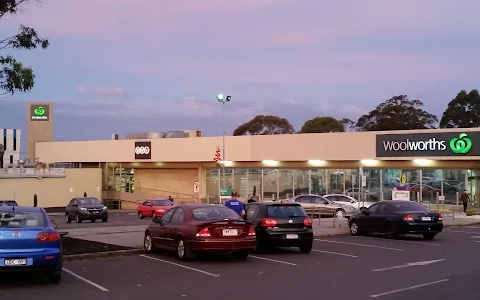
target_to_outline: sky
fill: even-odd
[[[54,140],[109,139],[113,132],[123,137],[130,132],[160,132],[191,129],[200,130],[207,136],[231,134],[236,127],[259,114],[273,114],[289,119],[298,131],[307,119],[320,116],[356,119],[392,96],[404,94],[424,102],[426,110],[440,117],[447,105],[460,90],[480,88],[480,23],[478,19],[480,0],[407,0],[397,1],[375,0],[174,0],[42,0],[41,4],[31,3],[20,14],[1,21],[0,38],[16,33],[20,24],[34,27],[42,36],[50,39],[51,45],[47,50],[0,52],[0,56],[11,54],[34,69],[37,83],[32,91],[0,98],[0,128],[26,128],[26,102],[31,101],[46,101],[54,103]],[[215,100],[218,93],[232,96],[232,101],[223,106]]]

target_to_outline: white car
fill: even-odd
[[[373,202],[359,201],[358,200],[350,196],[342,194],[330,194],[328,195],[324,195],[323,197],[335,203],[347,205],[345,204],[348,204],[352,206],[357,209],[362,210],[367,208],[377,202]]]

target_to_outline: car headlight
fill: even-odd
[[[104,210],[108,208],[105,206],[101,209]]]
[[[78,208],[82,211],[87,211],[87,208],[82,207]]]

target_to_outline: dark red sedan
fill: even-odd
[[[155,252],[160,249],[176,251],[178,257],[183,260],[194,258],[196,254],[204,252],[221,252],[230,253],[234,256],[240,259],[247,259],[249,251],[254,249],[256,245],[256,238],[255,231],[251,223],[245,220],[232,210],[224,206],[204,204],[186,204],[176,206],[167,211],[163,216],[153,218],[153,222],[145,231],[144,243],[145,251],[149,253]]]

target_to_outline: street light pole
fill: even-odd
[[[225,138],[226,134],[225,127],[226,123],[225,114],[225,105],[226,103],[231,101],[231,96],[226,96],[225,98],[223,94],[219,94],[218,96],[217,94],[217,101],[221,103],[222,105],[222,119],[224,123],[223,129],[224,128],[222,136],[222,172],[223,182],[222,187],[225,188],[226,183],[225,162],[226,162],[225,155]]]

